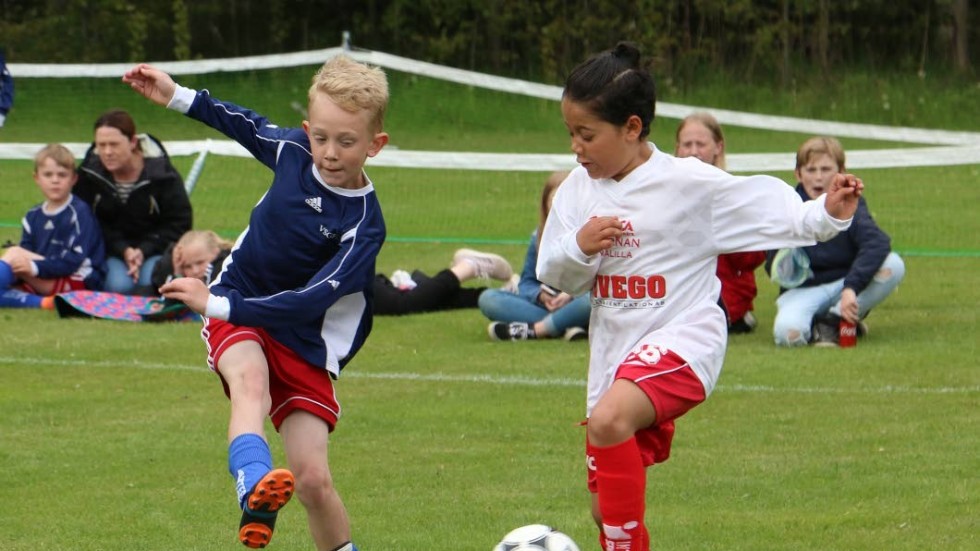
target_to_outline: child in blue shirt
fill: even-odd
[[[44,202],[31,208],[22,219],[23,232],[20,244],[7,249],[0,259],[0,307],[44,308],[54,309],[53,294],[85,289],[97,290],[101,288],[105,273],[105,250],[99,225],[87,204],[73,195],[72,190],[77,180],[73,153],[61,144],[50,144],[40,150],[35,157],[34,180],[45,198]]]
[[[241,542],[251,548],[265,547],[271,538],[277,514],[295,492],[307,511],[309,528],[317,550],[354,551],[346,510],[334,485],[327,461],[327,440],[341,414],[332,382],[365,342],[372,326],[372,289],[377,255],[386,236],[385,224],[372,182],[362,170],[367,158],[377,155],[389,139],[382,129],[388,98],[387,79],[382,71],[340,56],[327,61],[315,75],[309,91],[308,116],[300,128],[279,127],[251,110],[212,98],[207,90],[196,91],[177,85],[170,76],[148,65],[139,65],[124,74],[123,81],[153,102],[178,111],[219,130],[245,147],[255,158],[274,172],[271,186],[252,211],[249,222],[210,288],[198,278],[180,277],[160,287],[164,297],[178,300],[206,317],[203,333],[208,345],[208,363],[219,375],[232,405],[229,426],[229,466],[243,512],[238,534]],[[263,431],[267,415],[281,436],[289,469],[273,469],[271,453]]]

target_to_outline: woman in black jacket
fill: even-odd
[[[101,115],[95,124],[95,139],[79,168],[79,179],[74,191],[77,196],[89,203],[102,228],[106,243],[108,273],[105,284],[105,291],[129,294],[139,287],[150,285],[153,269],[163,252],[192,226],[192,208],[180,174],[173,166],[161,142],[148,134],[137,134],[133,118],[126,111],[114,110]]]

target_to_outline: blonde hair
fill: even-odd
[[[380,132],[383,128],[383,121],[389,98],[387,78],[383,70],[360,63],[344,55],[338,55],[326,61],[312,78],[312,83],[308,93],[308,98],[311,103],[318,93],[324,94],[340,107],[349,112],[365,110],[372,114],[371,122],[375,132]]]
[[[45,146],[34,156],[34,166],[35,174],[40,166],[45,160],[50,159],[60,166],[69,170],[73,173],[76,171],[74,154],[64,145],[52,143]]]
[[[557,189],[561,185],[568,175],[570,171],[555,171],[550,174],[545,183],[540,200],[539,211],[539,222],[537,232],[538,245],[540,246],[540,241],[550,210],[550,206],[551,200]]]
[[[797,152],[796,159],[796,166],[795,170],[799,170],[803,167],[808,164],[816,157],[823,155],[828,155],[836,161],[839,171],[844,171],[845,167],[845,155],[843,147],[839,141],[835,138],[826,136],[817,136],[808,139],[801,145]]]
[[[209,249],[214,251],[229,250],[233,247],[234,243],[221,237],[213,231],[209,230],[189,230],[182,235],[175,245],[175,251],[179,248],[186,247],[195,244],[203,245]]]
[[[707,112],[695,112],[684,118],[677,128],[675,135],[675,155],[676,155],[681,133],[687,124],[691,122],[696,122],[708,129],[716,143],[724,143],[724,135],[720,124],[714,116]],[[714,164],[717,168],[726,169],[725,149],[722,147],[720,152],[715,158]]]

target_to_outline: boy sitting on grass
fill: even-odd
[[[0,258],[0,307],[54,309],[54,294],[84,289],[100,290],[105,274],[105,250],[99,225],[88,205],[73,195],[72,190],[77,180],[74,155],[64,145],[50,144],[41,149],[35,156],[34,180],[45,198],[44,202],[31,208],[22,219],[23,232],[20,244],[7,249]]]
[[[372,290],[376,258],[386,236],[385,224],[372,183],[362,169],[367,158],[377,155],[389,140],[381,125],[389,97],[385,73],[342,56],[327,61],[315,75],[308,94],[308,117],[299,128],[280,128],[255,112],[212,98],[207,90],[196,91],[176,85],[171,76],[143,63],[124,74],[123,81],[153,102],[186,114],[220,131],[239,142],[274,173],[271,186],[252,211],[249,223],[210,288],[199,278],[180,277],[160,287],[165,298],[178,300],[206,317],[202,334],[207,343],[209,365],[219,374],[231,403],[229,430],[229,470],[235,480],[242,515],[238,537],[247,547],[265,547],[271,538],[277,514],[295,492],[306,509],[311,536],[318,551],[354,551],[346,510],[335,488],[327,460],[327,443],[341,413],[332,382],[363,344],[372,327]],[[280,433],[289,469],[273,469],[271,452],[263,431],[266,415]]]

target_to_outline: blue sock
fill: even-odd
[[[40,308],[43,297],[15,289],[8,289],[0,294],[0,307],[13,308]]]
[[[0,261],[0,291],[5,291],[12,285],[16,278],[13,273],[11,266],[5,261]]]
[[[256,433],[246,433],[235,438],[229,446],[229,471],[236,480],[236,488],[239,504],[244,511],[247,494],[262,477],[272,470],[272,458],[270,449],[266,441]]]

